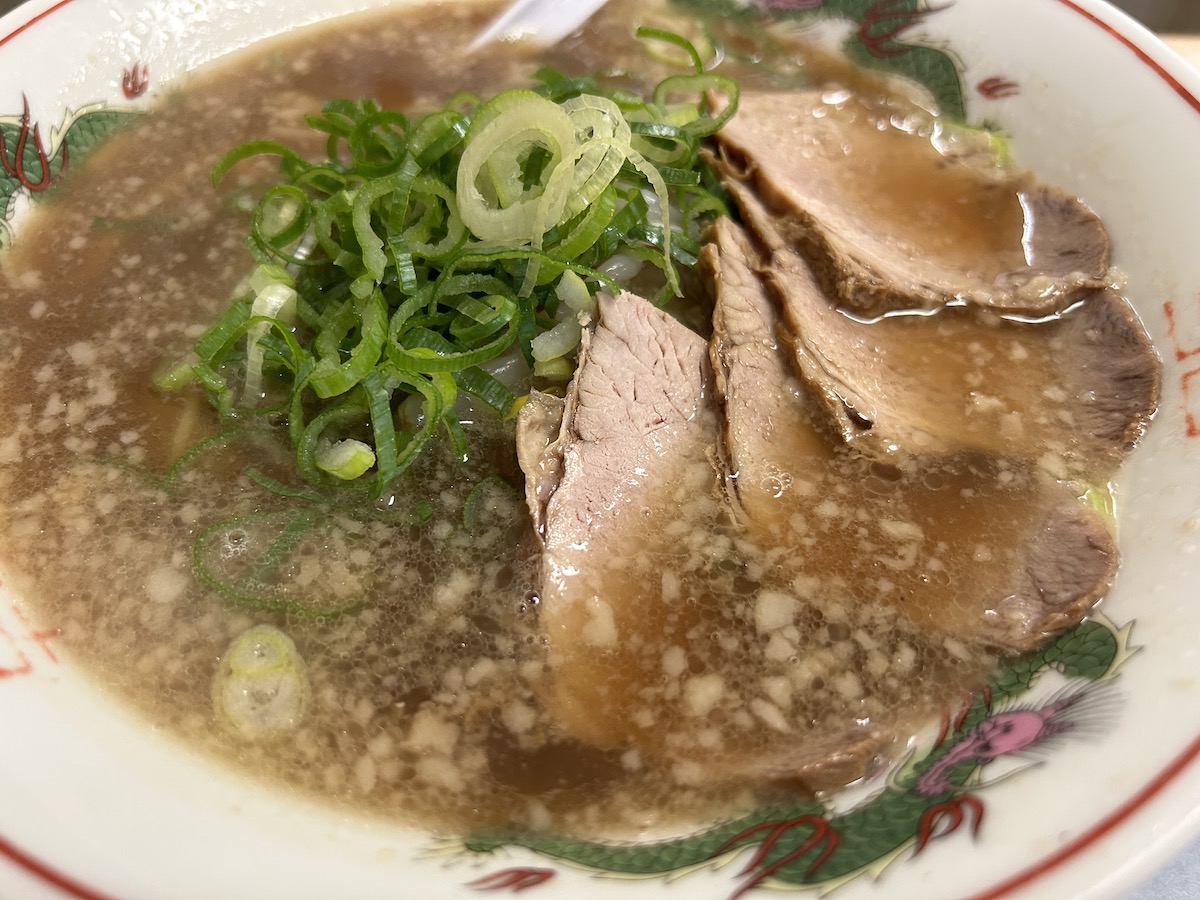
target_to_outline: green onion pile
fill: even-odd
[[[278,155],[282,179],[258,198],[247,243],[258,265],[235,300],[195,345],[196,356],[160,380],[169,389],[198,379],[223,418],[245,422],[249,417],[284,418],[300,473],[318,487],[362,487],[378,498],[441,429],[461,456],[467,450],[464,429],[455,410],[462,391],[503,417],[513,415],[521,401],[495,374],[501,361],[519,355],[535,376],[566,380],[594,293],[618,287],[600,267],[614,257],[632,258],[661,270],[660,304],[681,293],[677,267],[694,265],[704,223],[727,210],[721,191],[699,157],[702,139],[718,130],[737,109],[737,83],[708,71],[691,43],[671,33],[641,28],[638,38],[671,44],[688,55],[690,71],[663,79],[648,98],[591,79],[540,69],[533,89],[506,90],[487,100],[459,94],[439,111],[412,117],[367,101],[331,100],[307,123],[327,136],[327,159],[312,162],[277,141],[250,142],[227,153],[213,169],[214,184],[249,156]]]

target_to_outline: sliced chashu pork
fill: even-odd
[[[936,454],[977,451],[1036,461],[1061,477],[1102,479],[1111,473],[1147,427],[1159,397],[1159,363],[1150,341],[1128,302],[1112,290],[1090,291],[1056,321],[1023,322],[972,306],[945,308],[932,315],[890,316],[868,323],[839,311],[822,291],[812,289],[813,269],[808,259],[780,237],[773,217],[756,196],[744,193],[737,198],[747,225],[760,238],[766,258],[761,274],[777,296],[800,376],[820,403],[825,421],[837,437],[864,453],[882,459],[905,453]]]
[[[1080,620],[1107,589],[1116,568],[1117,552],[1105,518],[1076,497],[1074,489],[1022,460],[971,452],[942,455],[898,454],[888,466],[825,446],[809,421],[811,401],[792,371],[780,333],[780,303],[828,306],[814,275],[798,257],[791,261],[786,297],[770,297],[761,270],[771,270],[737,226],[725,219],[714,226],[704,258],[715,292],[712,356],[725,421],[724,454],[747,533],[791,551],[777,562],[795,589],[818,604],[879,605],[897,610],[937,648],[940,635],[963,647],[985,645],[1011,652],[1028,650]]]
[[[774,229],[809,255],[823,284],[844,308],[871,317],[889,310],[934,308],[956,300],[1035,315],[1058,311],[1072,303],[1078,292],[1104,286],[1107,276],[1110,244],[1100,219],[1076,199],[1029,176],[1003,172],[989,152],[944,153],[930,140],[938,121],[916,105],[902,99],[869,100],[847,91],[827,89],[779,93],[743,91],[736,116],[717,134],[714,164],[736,199],[745,192],[756,195],[773,216],[780,217]],[[939,130],[943,145],[956,143],[945,130]]]
[[[793,658],[802,623],[795,599],[759,581],[777,549],[759,550],[729,523],[713,460],[720,427],[713,401],[707,342],[644,300],[626,295],[601,300],[599,324],[585,347],[565,403],[536,394],[518,418],[518,439],[529,501],[543,544],[538,623],[547,637],[550,668],[543,700],[572,736],[600,747],[629,747],[671,769],[684,782],[776,779],[797,782],[812,790],[837,786],[859,777],[888,734],[871,720],[879,704],[843,685],[852,663],[827,647],[798,664]],[[851,644],[848,630],[836,643]]]
[[[786,345],[781,343],[777,307],[766,298],[760,275],[753,261],[757,255],[743,232],[726,217],[716,221],[700,254],[700,270],[710,284],[714,300],[710,354],[724,428],[720,445],[727,495],[748,520],[759,520],[778,509],[778,499],[790,490],[797,473],[829,463],[835,455],[830,440],[813,425],[809,415],[814,405],[790,367]]]
[[[585,333],[579,365],[564,402],[534,393],[518,417],[517,443],[526,481],[526,495],[542,546],[539,622],[548,639],[552,669],[547,701],[567,731],[598,746],[615,746],[630,738],[641,663],[634,652],[669,614],[659,578],[650,578],[642,555],[665,541],[669,526],[693,504],[702,518],[710,517],[716,474],[709,456],[717,435],[705,341],[642,299],[626,294],[599,299],[599,323],[590,337]]]
[[[705,341],[644,301],[627,295],[601,301],[599,322],[565,401],[535,394],[520,416],[518,444],[531,509],[543,544],[539,621],[548,638],[550,668],[543,699],[569,734],[599,747],[631,747],[671,768],[681,781],[780,779],[819,789],[838,786],[862,774],[878,751],[988,667],[981,645],[1023,649],[1075,622],[1106,586],[1115,558],[1103,521],[1079,504],[1029,501],[1025,487],[1038,475],[970,458],[940,467],[916,488],[904,473],[831,451],[806,421],[806,404],[776,339],[777,313],[765,300],[743,237],[721,226],[736,247],[705,252],[718,288],[712,352],[721,396],[744,416],[725,415],[725,443],[738,522],[730,522],[712,459],[721,431]],[[1006,566],[1017,575],[998,588],[985,574]],[[941,582],[951,578],[970,589],[954,593]],[[1015,541],[1022,556],[999,559]]]

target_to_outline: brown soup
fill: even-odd
[[[454,92],[524,84],[541,61],[572,72],[645,68],[643,52],[628,36],[629,6],[616,2],[579,37],[542,56],[519,44],[475,56],[462,51],[489,11],[453,3],[435,8],[344,19],[253,47],[164,93],[154,110],[111,138],[53,192],[24,227],[0,274],[5,392],[0,450],[0,529],[5,567],[42,622],[61,630],[59,645],[111,695],[136,705],[154,725],[246,772],[349,807],[453,832],[502,825],[600,835],[730,814],[775,798],[788,787],[773,783],[706,784],[627,745],[586,744],[553,719],[543,702],[549,665],[537,608],[537,551],[521,494],[490,480],[483,494],[470,493],[479,480],[497,475],[519,490],[511,422],[474,427],[465,465],[444,450],[428,454],[398,482],[392,504],[355,512],[275,495],[244,474],[249,464],[280,481],[294,481],[285,454],[269,442],[234,443],[205,453],[166,482],[173,461],[222,428],[198,390],[165,395],[152,378],[185,353],[252,266],[242,247],[247,221],[242,194],[270,175],[269,168],[243,167],[214,193],[208,177],[215,159],[239,141],[272,136],[320,153],[321,141],[302,121],[330,97],[370,96],[393,108],[430,109]],[[981,679],[995,661],[989,655],[949,645],[876,606],[858,604],[846,567],[780,565],[776,549],[746,545],[726,553],[737,565],[694,575],[701,599],[682,620],[644,619],[644,657],[662,670],[642,686],[659,703],[680,702],[758,727],[777,716],[818,717],[823,704],[868,702],[876,711],[945,698]],[[256,623],[274,624],[292,638],[305,664],[312,694],[306,718],[286,736],[256,742],[233,734],[213,711],[212,684],[218,661],[234,638]],[[320,595],[337,614],[315,617],[247,610],[222,598],[194,572],[193,543],[227,561],[243,553],[251,566],[289,523],[302,514],[320,520],[287,555],[283,591]],[[841,463],[811,480],[837,508],[828,525],[786,525],[811,536],[830,528],[843,542],[858,539],[845,505],[862,485],[867,506],[885,505],[895,489],[891,471]],[[802,575],[842,583],[847,602],[837,622],[800,603],[796,625],[775,623],[764,638],[760,620],[776,617],[771,601]],[[645,567],[657,572],[685,565],[690,532],[698,528],[733,547],[729,521],[708,507],[665,517],[683,532]],[[823,659],[847,658],[858,678],[825,684],[817,671]],[[961,468],[904,474],[923,483],[976,477]],[[719,702],[707,689],[717,675],[732,693]],[[690,639],[697,647],[685,656],[672,648]],[[745,70],[748,81],[780,78]]]

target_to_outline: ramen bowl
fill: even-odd
[[[301,799],[236,773],[164,734],[101,687],[60,647],[57,623],[43,620],[4,576],[0,614],[0,894],[16,897],[475,897],[483,894],[607,899],[671,895],[722,898],[769,886],[809,896],[836,887],[838,897],[1117,897],[1176,852],[1200,829],[1200,607],[1193,598],[1200,575],[1200,259],[1192,245],[1200,225],[1200,76],[1136,23],[1099,0],[963,0],[943,6],[918,0],[746,2],[756,24],[784,21],[897,77],[913,80],[1008,136],[1016,161],[1082,198],[1105,219],[1129,295],[1163,362],[1163,396],[1151,428],[1120,471],[1117,494],[1121,567],[1114,587],[1090,619],[1022,663],[1029,677],[965,698],[938,730],[917,737],[903,766],[955,751],[963,762],[947,790],[932,798],[903,778],[883,776],[789,810],[765,809],[738,821],[726,840],[705,839],[707,824],[679,834],[648,830],[614,843],[441,835]],[[107,0],[101,3],[32,1],[0,19],[3,242],[21,241],[23,223],[61,174],[103,143],[112,123],[155,102],[192,70],[258,40],[354,11],[334,0],[238,3],[221,0]],[[1007,744],[978,749],[989,727],[1020,712],[1023,731]],[[1062,697],[1099,697],[1077,716],[1062,715]],[[721,12],[721,0],[689,0],[693,15]],[[0,457],[9,464],[21,457],[0,432]]]

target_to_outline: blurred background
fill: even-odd
[[[1153,30],[1167,32],[1200,31],[1200,4],[1194,0],[1118,0],[1115,4],[1141,20]]]
[[[1153,30],[1165,32],[1180,32],[1185,31],[1200,32],[1200,2],[1196,0],[1113,0],[1114,4],[1124,9],[1139,19]],[[22,0],[0,0],[0,14],[4,14],[19,5]]]
[[[1185,31],[1200,32],[1200,2],[1196,0],[1115,0],[1115,5],[1123,8],[1146,24],[1152,30],[1164,32],[1181,32]],[[0,14],[4,14],[19,5],[22,0],[0,0]]]
[[[1200,32],[1200,2],[1196,0],[1113,0],[1114,4],[1124,9],[1155,31],[1168,32]],[[0,16],[19,5],[21,0],[0,0]]]

